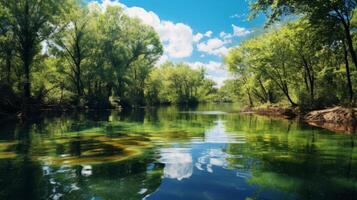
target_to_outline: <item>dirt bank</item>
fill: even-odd
[[[314,111],[310,112],[304,116],[303,115],[303,120],[309,124],[311,125],[320,127],[328,129],[333,131],[342,132],[355,133],[357,129],[356,130],[357,124],[357,108],[350,108],[336,107],[332,107],[334,108],[330,108],[322,110]]]
[[[241,112],[244,113],[252,113],[260,115],[268,116],[273,117],[279,117],[283,118],[290,119],[294,118],[298,116],[298,111],[291,108],[286,108],[272,107],[268,107],[266,108],[247,108],[242,110]]]
[[[288,119],[292,119],[298,117],[303,121],[311,125],[327,129],[336,132],[353,133],[357,133],[357,108],[353,108],[335,107],[322,110],[318,110],[309,112],[310,113],[304,114],[300,113],[298,109],[290,108],[268,107],[266,108],[248,108],[241,110],[241,113],[251,113],[265,116],[283,118]]]

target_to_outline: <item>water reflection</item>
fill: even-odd
[[[216,121],[214,127],[210,129],[205,132],[205,138],[204,142],[207,143],[222,143],[220,144],[229,143],[245,143],[245,138],[244,134],[239,134],[235,132],[233,133],[229,133],[225,128],[223,120],[219,119],[221,120]]]
[[[357,164],[356,139],[354,135],[337,134],[293,121],[272,119],[250,115],[228,114],[229,107],[219,107],[209,105],[193,109],[172,107],[127,113],[107,112],[49,116],[24,124],[10,124],[0,129],[0,199],[159,199],[236,199],[357,199]]]
[[[222,149],[209,149],[201,154],[203,155],[201,156],[200,156],[195,164],[196,168],[202,171],[206,170],[207,172],[212,173],[213,173],[213,171],[212,167],[214,166],[226,168],[228,165],[227,158],[231,157],[230,156],[230,155],[222,151]]]
[[[159,161],[165,164],[164,173],[165,178],[176,179],[180,181],[180,180],[191,177],[193,172],[193,163],[192,156],[190,152],[189,153],[190,149],[184,148],[169,148],[165,149],[160,150],[162,158]]]

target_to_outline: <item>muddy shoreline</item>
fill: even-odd
[[[287,119],[293,119],[297,118],[302,121],[308,124],[313,126],[323,128],[335,132],[343,133],[356,134],[357,132],[357,108],[347,108],[338,106],[321,110],[317,110],[306,113],[301,113],[298,109],[294,108],[280,108],[276,107],[260,108],[249,108],[241,110],[241,113],[245,113],[247,114],[251,113],[271,117],[275,117]]]

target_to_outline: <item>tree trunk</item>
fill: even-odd
[[[31,94],[31,90],[30,73],[30,63],[28,59],[25,59],[24,64],[25,79],[24,86],[24,96],[25,100],[24,98],[26,104],[28,104],[30,102]]]
[[[344,57],[345,61],[346,73],[348,88],[349,93],[350,97],[350,103],[353,103],[354,96],[352,83],[350,73],[350,68],[348,58],[348,52],[344,43]]]
[[[253,101],[251,96],[250,89],[247,89],[247,92],[249,100],[250,107],[254,107]]]
[[[305,86],[307,91],[310,91],[309,84],[308,84],[306,70],[304,70],[304,74],[303,77],[304,75],[303,79],[304,77]]]
[[[265,97],[266,101],[266,102],[271,103],[270,100],[269,95],[265,87],[260,78],[258,78],[258,81]]]
[[[312,104],[314,103],[314,81],[315,77],[314,76],[312,68],[311,70],[308,62],[304,57],[303,55],[302,58],[302,59],[305,70],[306,75],[307,75],[309,86],[310,99]]]
[[[6,81],[9,86],[11,85],[11,65],[12,67],[11,58],[12,60],[11,52],[9,52],[11,53],[7,52],[6,63],[6,69],[7,67],[6,71],[7,69],[6,74],[7,72],[6,77]]]
[[[284,83],[283,86],[283,91],[291,105],[294,107],[298,106],[297,105],[292,99],[290,96],[288,87],[287,83]]]
[[[80,74],[78,71],[76,74],[76,86],[77,94],[79,98],[82,96],[81,83],[81,79]]]
[[[351,55],[352,60],[357,70],[357,58],[353,44],[352,35],[351,37],[350,27],[347,23],[343,21],[344,30],[345,32],[346,42],[348,46],[348,49]]]

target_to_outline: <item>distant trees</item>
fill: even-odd
[[[199,70],[192,69],[189,65],[181,63],[175,64],[168,62],[157,68],[151,73],[150,77],[147,81],[147,85],[145,93],[149,104],[167,103],[190,104],[198,103],[200,101],[204,101],[209,99],[216,91],[213,86],[215,85],[213,81],[209,79],[205,78],[203,69]]]

